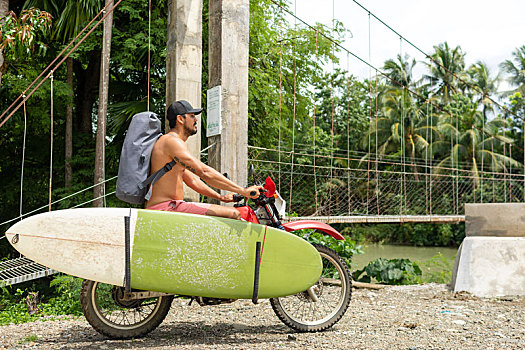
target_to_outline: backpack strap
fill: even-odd
[[[138,184],[139,189],[143,189],[151,183],[151,185],[145,197],[145,200],[149,200],[151,197],[152,192],[152,188],[155,182],[156,182],[164,175],[171,170],[176,163],[176,162],[177,161],[173,160],[170,162],[165,164],[165,166],[160,169],[150,176],[145,180],[142,182]]]

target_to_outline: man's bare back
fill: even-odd
[[[171,200],[184,200],[183,179],[183,174],[187,171],[178,161],[172,170],[168,172],[156,182],[152,190],[152,194],[150,199],[146,205],[147,207]],[[151,172],[153,173],[162,168],[167,163],[174,159],[176,146],[171,143],[175,142],[174,137],[178,137],[171,133],[169,133],[160,137],[153,149],[151,157]]]
[[[238,193],[246,197],[256,198],[262,186],[252,186],[248,188],[244,188],[229,180],[217,171],[203,163],[189,152],[186,142],[189,136],[196,134],[197,130],[197,118],[193,112],[200,113],[200,109],[194,110],[187,101],[177,101],[168,108],[168,117],[171,129],[169,133],[160,137],[153,149],[151,157],[151,173],[160,169],[168,162],[175,160],[176,164],[174,168],[157,181],[153,187],[150,200],[146,203],[146,207],[158,206],[171,201],[182,201],[184,197],[183,183],[202,195],[225,202],[233,202],[233,193]],[[204,214],[239,219],[241,214],[234,208],[217,205],[205,206]],[[221,195],[209,186],[232,192],[226,195]]]

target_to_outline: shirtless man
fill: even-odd
[[[240,219],[240,212],[234,208],[211,204],[184,202],[183,183],[202,195],[225,202],[233,202],[233,193],[238,193],[246,197],[254,198],[258,197],[261,186],[242,187],[229,180],[219,172],[203,163],[189,152],[186,141],[191,136],[197,134],[197,120],[196,116],[202,112],[202,108],[194,109],[187,101],[181,100],[170,105],[167,112],[167,119],[169,120],[170,130],[166,135],[161,136],[154,146],[151,157],[151,174],[160,169],[171,160],[175,160],[177,164],[153,185],[151,198],[146,204],[146,209],[172,211],[217,216],[235,219]],[[220,189],[233,192],[222,196],[204,183],[201,179],[211,186]],[[250,193],[256,193],[253,197]]]

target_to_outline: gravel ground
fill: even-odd
[[[352,301],[346,314],[338,324],[328,331],[313,334],[296,333],[279,322],[266,299],[256,306],[244,300],[218,306],[201,307],[195,304],[188,306],[188,300],[175,300],[167,318],[159,327],[145,338],[121,341],[107,340],[93,330],[83,317],[5,326],[0,327],[0,349],[36,348],[43,349],[286,349],[290,348],[343,349],[513,349],[525,349],[525,297],[513,297],[480,299],[465,293],[454,293],[447,290],[445,285],[430,284],[413,286],[393,286],[378,290],[354,289]]]

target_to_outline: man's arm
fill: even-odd
[[[172,158],[179,164],[199,177],[212,187],[240,194],[246,197],[255,198],[259,197],[259,190],[263,187],[259,186],[252,186],[248,188],[244,188],[236,184],[214,169],[201,162],[190,153],[185,142],[175,136],[168,141]],[[255,192],[255,195],[251,195],[250,192]]]
[[[191,188],[200,194],[212,198],[225,202],[229,202],[233,201],[233,197],[229,194],[224,196],[218,193],[208,186],[200,179],[192,173],[188,171],[184,171],[183,176],[183,182]]]

